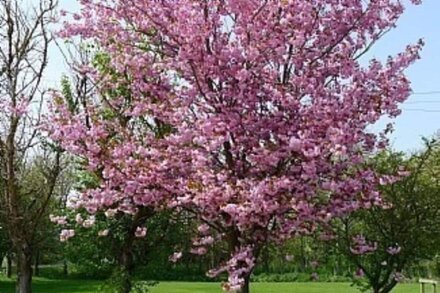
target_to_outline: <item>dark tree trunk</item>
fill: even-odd
[[[250,274],[244,277],[244,284],[240,291],[240,293],[250,293]]]
[[[397,284],[397,280],[396,282],[393,278],[393,280],[391,280],[388,284],[381,288],[382,289],[377,292],[381,293],[388,293],[392,291]]]
[[[7,264],[6,271],[7,278],[11,278],[12,276],[12,256],[11,252],[8,252],[6,256],[6,262],[7,260],[6,266]]]
[[[262,260],[264,271],[267,273],[269,273],[269,257],[270,259],[269,248],[267,244],[263,249],[262,258],[264,259]]]
[[[203,264],[205,260],[204,261],[204,257],[200,256],[199,255],[198,262],[198,272],[202,272],[203,270]]]
[[[121,251],[119,263],[120,263],[121,275],[121,292],[117,292],[120,293],[130,293],[132,286],[133,257],[132,248],[133,240],[131,236],[131,235],[127,236],[129,237],[124,245],[124,246]]]
[[[228,235],[228,239],[229,249],[231,253],[233,253],[237,251],[240,246],[239,240],[239,236],[238,231],[234,230]],[[250,278],[252,274],[252,272],[254,268],[251,268],[251,269],[247,274],[243,276],[244,282],[244,283],[239,292],[240,293],[250,293]],[[259,247],[253,251],[255,259],[258,259],[259,254],[261,250],[261,247]]]
[[[215,267],[216,261],[215,257],[216,255],[215,251],[213,251],[210,255],[210,265],[209,269],[211,269]]]
[[[148,218],[152,216],[154,212],[148,209],[142,209],[134,216],[133,220],[128,228],[128,232],[125,236],[124,242],[120,251],[119,258],[119,267],[121,274],[122,279],[121,280],[120,293],[130,293],[133,286],[132,277],[135,266],[134,262],[133,247],[135,239],[135,234],[137,227],[145,223]]]
[[[37,249],[37,251],[35,255],[34,273],[34,275],[37,277],[41,276],[40,275],[39,263],[40,261],[40,253]]]
[[[185,263],[184,263],[186,271],[189,271],[190,269],[190,263],[192,260],[192,256],[190,259],[190,257],[186,257],[188,258],[185,258]]]
[[[18,274],[16,292],[19,293],[32,293],[32,252],[29,246],[28,247],[25,243],[19,251],[17,256],[18,262]]]
[[[305,272],[307,269],[307,262],[308,264],[307,258],[304,240],[304,238],[301,238],[300,242],[300,246],[301,256],[300,255],[301,261],[300,263],[301,267],[301,272]]]
[[[68,274],[68,264],[66,259],[64,259],[63,264],[63,272],[64,276],[66,276],[67,278]]]

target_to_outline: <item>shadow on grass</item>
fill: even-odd
[[[101,283],[98,281],[71,280],[56,280],[40,279],[38,278],[33,281],[33,292],[36,293],[95,293]],[[14,280],[11,280],[0,278],[0,293],[15,293],[15,284]]]

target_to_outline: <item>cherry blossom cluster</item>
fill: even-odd
[[[387,251],[388,254],[392,255],[396,255],[400,253],[401,251],[401,247],[397,245],[396,246],[392,246],[388,247],[386,251]]]
[[[12,103],[7,97],[2,98],[0,95],[0,107],[4,113],[18,117],[20,117],[28,113],[29,109],[29,102],[26,98],[25,96],[20,96],[17,102]]]
[[[63,229],[60,234],[60,240],[61,242],[65,242],[71,238],[74,237],[75,233],[75,230],[71,229]]]
[[[66,225],[67,223],[67,217],[65,216],[56,216],[52,214],[50,214],[49,217],[51,222],[56,224],[59,225]]]
[[[238,291],[244,284],[244,280],[247,275],[251,272],[255,265],[255,259],[253,255],[253,251],[252,247],[245,247],[235,253],[232,257],[227,263],[227,264],[216,270],[212,270],[208,272],[208,276],[214,277],[224,272],[228,272],[229,277],[228,282],[223,284],[223,289],[227,291]]]
[[[374,252],[378,249],[378,245],[377,242],[371,242],[366,240],[364,236],[360,235],[357,235],[357,236],[353,238],[353,245],[350,249],[351,253],[355,255],[362,255]]]
[[[394,280],[399,283],[404,281],[405,280],[405,276],[400,272],[394,272],[392,275]]]

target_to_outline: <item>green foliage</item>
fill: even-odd
[[[440,208],[440,186],[439,182],[440,158],[439,144],[435,141],[426,141],[426,148],[421,152],[408,157],[401,153],[386,151],[375,157],[371,163],[382,175],[404,175],[403,172],[410,172],[394,183],[381,186],[381,193],[389,208],[373,207],[367,210],[359,211],[335,224],[336,230],[339,237],[339,242],[332,245],[338,245],[346,256],[354,265],[365,273],[365,278],[355,278],[354,283],[360,290],[365,291],[372,289],[376,292],[389,292],[398,282],[398,275],[403,274],[423,260],[429,260],[439,253],[438,244],[440,240],[440,218],[438,212]],[[377,249],[373,252],[360,255],[353,254],[349,249],[353,245],[352,238],[357,235],[362,235],[371,243],[376,243]],[[391,247],[400,247],[400,252],[394,254],[387,251]]]
[[[98,186],[99,186],[99,177],[95,174],[85,170],[81,169],[81,167],[78,167],[78,169],[75,174],[76,180],[75,179],[76,182],[75,187],[80,190],[84,189],[85,188],[94,188]]]
[[[1,221],[0,222],[0,262],[10,251],[12,247],[12,245],[7,232],[6,227],[5,228]],[[0,264],[1,266],[1,262]]]
[[[97,215],[96,225],[88,229],[82,228],[76,230],[76,235],[65,244],[65,250],[64,250],[66,258],[71,265],[70,273],[80,278],[99,279],[106,279],[111,274],[116,263],[115,255],[112,249],[112,239],[108,237],[98,237],[98,231],[106,228],[105,215]],[[70,218],[74,218],[73,214]]]
[[[119,268],[114,270],[110,278],[105,281],[100,288],[99,291],[103,293],[118,293],[125,292],[124,284],[128,281],[133,283],[132,288],[130,292],[135,293],[148,293],[152,287],[156,286],[158,282],[152,281],[141,281],[131,280],[132,276],[125,271]]]
[[[285,282],[311,282],[311,275],[308,273],[295,272],[291,273],[278,274],[270,273],[263,273],[252,276],[251,281],[254,282],[268,283],[268,282],[272,283]],[[344,276],[335,276],[326,272],[322,271],[319,275],[319,282],[350,282],[352,278]]]
[[[77,104],[78,102],[74,97],[70,80],[67,76],[63,75],[61,79],[61,92],[63,97],[66,101],[68,106],[68,108],[71,113],[75,113],[76,110],[78,105]]]

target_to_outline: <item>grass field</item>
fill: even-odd
[[[252,293],[342,293],[354,293],[359,292],[346,283],[256,283],[252,285]],[[34,293],[95,293],[99,286],[99,282],[75,280],[69,280],[65,281],[58,280],[36,279],[34,285]],[[222,292],[219,285],[215,283],[191,283],[169,282],[164,282],[151,290],[152,293],[218,293]],[[417,284],[406,284],[398,287],[392,293],[419,293]],[[14,284],[10,281],[0,279],[0,293],[14,293]]]

